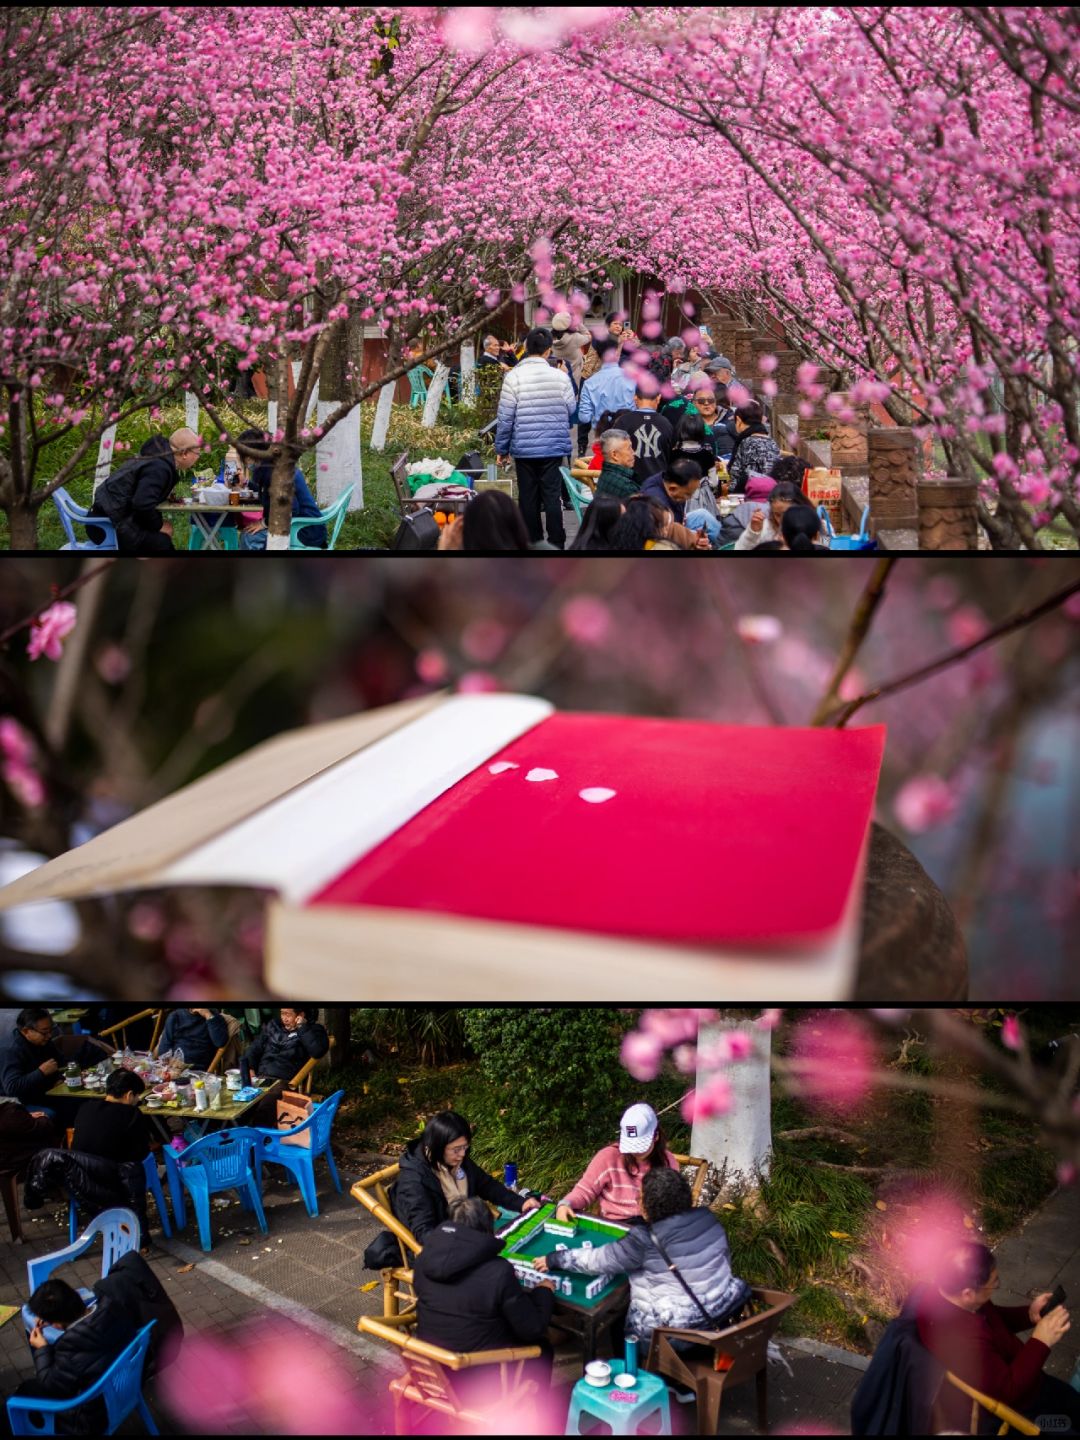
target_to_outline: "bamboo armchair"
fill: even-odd
[[[150,1053],[155,1053],[164,1027],[165,1009],[161,1008],[147,1008],[132,1015],[112,1026],[101,1030],[99,1038],[103,1039],[118,1035],[121,1047],[126,1047],[126,1027],[133,1023],[151,1017],[155,1018],[150,1047]]]
[[[1029,1436],[1041,1434],[1037,1425],[1002,1402],[998,1401],[968,1385],[952,1372],[946,1371],[945,1381],[972,1399],[969,1434],[975,1435],[979,1434],[980,1407],[1002,1421],[997,1435],[1006,1435],[1012,1429]]]
[[[415,1255],[420,1253],[422,1246],[410,1230],[401,1223],[392,1212],[388,1188],[397,1178],[400,1167],[396,1163],[353,1184],[351,1194],[397,1239],[401,1264],[384,1268],[380,1271],[383,1287],[383,1323],[388,1327],[412,1325],[415,1321],[416,1300],[410,1266]]]
[[[312,1092],[312,1082],[315,1069],[324,1063],[328,1065],[333,1064],[333,1055],[335,1044],[334,1037],[329,1036],[329,1049],[326,1055],[317,1059],[309,1058],[289,1083],[288,1088],[292,1090],[301,1090],[309,1096]]]
[[[524,1374],[524,1362],[541,1354],[539,1345],[468,1353],[453,1352],[420,1340],[385,1322],[364,1315],[358,1323],[358,1329],[397,1347],[405,1365],[405,1374],[389,1383],[394,1409],[394,1430],[397,1435],[411,1433],[410,1412],[414,1407],[440,1415],[457,1424],[490,1427],[493,1414],[509,1419],[519,1404],[537,1394],[538,1383]],[[499,1390],[496,1404],[486,1413],[470,1406],[458,1397],[451,1376],[457,1372],[495,1365],[499,1366]]]
[[[672,1153],[679,1163],[681,1171],[687,1167],[695,1167],[693,1177],[691,1181],[692,1198],[694,1206],[698,1205],[707,1175],[710,1162],[702,1158]]]
[[[684,1388],[694,1391],[697,1398],[698,1434],[716,1435],[724,1388],[757,1378],[758,1428],[764,1434],[767,1430],[767,1347],[785,1311],[795,1304],[797,1296],[755,1287],[752,1291],[752,1300],[766,1307],[761,1312],[722,1331],[661,1327],[653,1331],[645,1368],[657,1375],[674,1380]],[[679,1354],[670,1343],[674,1339],[687,1340],[714,1352],[706,1357]],[[720,1355],[732,1361],[726,1370],[715,1370],[715,1360]]]

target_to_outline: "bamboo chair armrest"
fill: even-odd
[[[952,1372],[946,1371],[946,1380],[1008,1426],[1025,1435],[1040,1435],[1039,1427],[1003,1402],[999,1401],[968,1385]]]

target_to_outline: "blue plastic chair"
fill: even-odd
[[[139,1248],[141,1239],[140,1225],[137,1217],[131,1210],[119,1207],[104,1211],[92,1220],[81,1235],[64,1249],[27,1261],[28,1290],[31,1295],[58,1268],[67,1262],[76,1260],[89,1251],[100,1234],[103,1242],[101,1278],[108,1275],[114,1263],[123,1255]],[[36,1318],[25,1304],[22,1308],[22,1318],[28,1334]],[[91,1290],[81,1286],[78,1292],[89,1307],[96,1305],[96,1298]],[[51,1337],[48,1328],[45,1335]]]
[[[75,502],[65,488],[59,487],[51,497],[58,513],[67,541],[61,550],[98,551],[114,551],[118,549],[115,531],[112,521],[95,516],[91,518],[87,511]],[[87,539],[79,542],[74,531],[74,525],[85,526],[88,522],[104,532],[104,539],[99,544]]]
[[[327,551],[333,551],[343,524],[347,508],[355,488],[355,484],[350,484],[326,511],[320,510],[319,517],[296,517],[291,520],[290,529],[290,550],[321,551],[323,547],[306,545],[299,538],[300,531],[307,526],[322,524],[328,527],[328,536]]]
[[[13,1397],[6,1402],[13,1435],[22,1436],[56,1435],[56,1416],[75,1410],[99,1397],[104,1401],[107,1415],[105,1434],[113,1435],[133,1411],[137,1410],[149,1433],[157,1436],[159,1432],[142,1393],[143,1375],[152,1328],[156,1321],[152,1321],[144,1327],[99,1380],[76,1398],[64,1400],[50,1400],[31,1397]]]
[[[819,506],[817,512],[822,522],[822,527],[829,540],[829,548],[834,551],[855,551],[876,549],[876,542],[868,535],[869,504],[863,510],[858,534],[853,536],[837,535],[825,507]]]
[[[236,1190],[245,1208],[253,1210],[262,1233],[269,1233],[261,1199],[259,1179],[252,1167],[253,1154],[261,1139],[260,1131],[250,1128],[238,1127],[205,1135],[178,1155],[171,1148],[164,1150],[173,1200],[175,1224],[179,1230],[187,1225],[185,1190],[190,1194],[194,1204],[201,1246],[207,1253],[212,1249],[210,1197],[225,1190]]]
[[[149,1154],[144,1161],[144,1169],[147,1189],[154,1199],[158,1212],[163,1232],[166,1238],[171,1238],[171,1229],[166,1202],[154,1154]],[[78,1234],[78,1209],[74,1199],[69,1199],[69,1238],[73,1244]]]
[[[309,1216],[315,1217],[319,1214],[313,1163],[320,1155],[325,1157],[336,1189],[341,1194],[342,1188],[331,1148],[331,1130],[345,1091],[339,1090],[320,1103],[302,1123],[286,1131],[257,1130],[261,1142],[255,1150],[255,1165],[261,1188],[261,1164],[267,1162],[282,1165],[296,1178]],[[310,1147],[291,1142],[306,1132],[310,1132]]]

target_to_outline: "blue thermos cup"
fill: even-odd
[[[518,1175],[518,1165],[514,1162],[506,1162],[504,1169],[504,1185],[510,1189],[515,1189],[517,1185]]]
[[[638,1341],[636,1336],[628,1334],[625,1338],[625,1374],[637,1377],[638,1372]]]

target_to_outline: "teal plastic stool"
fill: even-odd
[[[607,1423],[615,1435],[635,1435],[644,1421],[659,1412],[662,1420],[658,1434],[672,1435],[668,1385],[660,1378],[639,1368],[636,1386],[624,1391],[613,1384],[603,1388],[592,1386],[583,1378],[576,1383],[572,1392],[565,1434],[580,1435],[582,1416]]]

